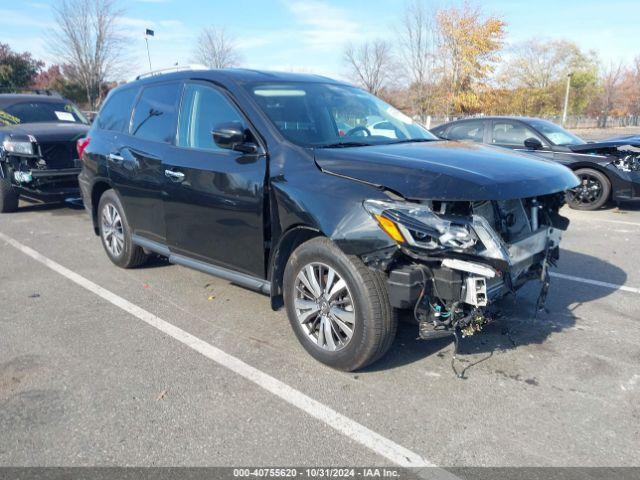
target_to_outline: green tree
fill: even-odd
[[[4,44],[0,43],[0,88],[3,90],[8,90],[26,88],[31,84],[38,73],[45,64],[41,61],[34,59],[31,54],[27,52],[19,53],[13,51],[8,44]]]

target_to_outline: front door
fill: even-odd
[[[549,147],[548,143],[539,135],[534,131],[523,123],[515,120],[493,120],[491,130],[491,143],[494,145],[519,151],[534,154],[552,160],[554,159],[554,154]],[[534,150],[526,147],[524,141],[528,139],[535,139],[539,141],[543,148]]]
[[[265,274],[263,213],[266,170],[266,157],[262,154],[247,154],[218,147],[213,140],[212,131],[217,125],[230,122],[239,122],[247,129],[249,124],[224,91],[206,82],[189,82],[184,85],[179,115],[176,145],[170,148],[168,154],[164,159],[165,179],[165,192],[164,211],[168,245],[173,253],[232,269],[263,278]]]

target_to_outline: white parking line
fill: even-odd
[[[550,276],[558,278],[582,283],[604,287],[616,290],[627,291],[627,292],[636,293],[640,294],[640,288],[629,287],[624,285],[619,285],[606,282],[578,277],[573,276],[555,272],[550,272]]]
[[[210,359],[250,381],[329,426],[381,456],[402,467],[434,467],[434,465],[413,451],[409,450],[297,390],[235,357],[196,337],[72,271],[8,236],[0,232],[0,238],[23,253],[54,271],[162,332],[170,336]],[[446,471],[439,469],[440,478],[457,478]]]
[[[627,225],[631,226],[640,227],[640,222],[636,222],[617,220],[613,220],[598,218],[591,218],[580,216],[580,220],[583,221],[592,221],[596,223],[602,223],[600,222],[609,223]]]

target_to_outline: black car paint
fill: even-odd
[[[34,185],[15,184],[7,173],[7,166],[0,163],[0,177],[9,179],[20,194],[42,200],[59,200],[68,197],[77,197],[79,193],[77,177],[80,172],[80,166],[77,156],[75,144],[77,140],[85,136],[90,128],[87,124],[60,122],[37,122],[8,125],[0,127],[0,144],[6,139],[28,140],[30,137],[35,138],[37,147],[41,151],[33,157],[41,155],[47,162],[47,166],[43,169],[33,170]],[[31,100],[35,102],[53,102],[58,103],[65,100],[56,96],[19,94],[0,95],[0,109],[7,105]],[[13,156],[5,151],[5,157]],[[16,159],[20,156],[13,155]]]
[[[576,179],[568,170],[548,162],[527,160],[526,181],[521,181],[522,157],[511,158],[503,152],[437,142],[433,144],[352,148],[335,150],[305,148],[286,141],[242,86],[247,83],[271,81],[335,82],[322,77],[292,74],[275,74],[245,70],[180,72],[161,76],[163,82],[206,82],[225,93],[242,112],[258,144],[258,152],[252,155],[230,150],[214,163],[210,152],[185,151],[174,145],[139,145],[137,155],[125,153],[122,146],[134,144],[129,135],[92,129],[88,135],[91,140],[84,154],[80,183],[86,207],[91,212],[97,234],[97,199],[103,190],[114,186],[126,207],[132,204],[137,220],[132,223],[138,244],[173,258],[176,262],[203,269],[201,265],[214,265],[218,271],[234,271],[268,283],[264,291],[270,289],[274,307],[280,304],[281,274],[288,255],[298,239],[321,235],[331,238],[345,253],[361,256],[398,248],[363,207],[364,199],[388,200],[390,196],[412,198],[430,198],[434,193],[443,198],[454,199],[466,197],[459,187],[468,188],[473,198],[518,198],[561,191],[576,185]],[[176,184],[163,173],[164,169],[185,173],[185,181]],[[111,152],[122,155],[122,165],[116,165],[108,157]],[[138,88],[159,81],[152,77],[137,82]],[[394,155],[393,162],[385,152]]]
[[[520,123],[533,131],[543,139],[543,148],[536,150],[504,145],[500,147],[515,149],[527,154],[532,154],[556,162],[569,168],[574,171],[581,168],[589,168],[597,170],[605,174],[611,184],[612,189],[611,198],[615,201],[640,200],[640,172],[625,172],[613,166],[611,157],[597,151],[609,148],[615,148],[628,145],[640,145],[640,138],[636,136],[621,137],[600,142],[590,142],[579,145],[564,146],[553,144],[548,137],[538,130],[529,120],[539,120],[525,117],[477,117],[479,118],[464,119],[446,123],[432,129],[430,131],[439,137],[444,139],[444,133],[449,127],[472,121],[484,121],[484,128],[483,143],[492,144],[491,134],[493,122],[506,121]]]

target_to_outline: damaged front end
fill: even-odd
[[[77,195],[78,191],[77,175],[80,171],[80,162],[76,158],[75,141],[60,141],[44,143],[39,143],[33,135],[12,134],[6,136],[0,147],[0,176],[6,179],[13,185],[19,188],[25,193],[40,196],[65,196]]]
[[[541,279],[542,285],[537,308],[543,307],[548,285],[548,266],[558,258],[561,233],[568,227],[569,221],[557,213],[564,201],[562,192],[538,197],[495,201],[426,201],[419,203],[369,200],[363,205],[385,232],[399,245],[384,261],[388,276],[388,290],[392,307],[406,310],[411,309],[419,325],[420,338],[432,338],[451,334],[460,331],[464,337],[481,330],[490,317],[490,306],[498,299],[517,290],[530,280]]]

